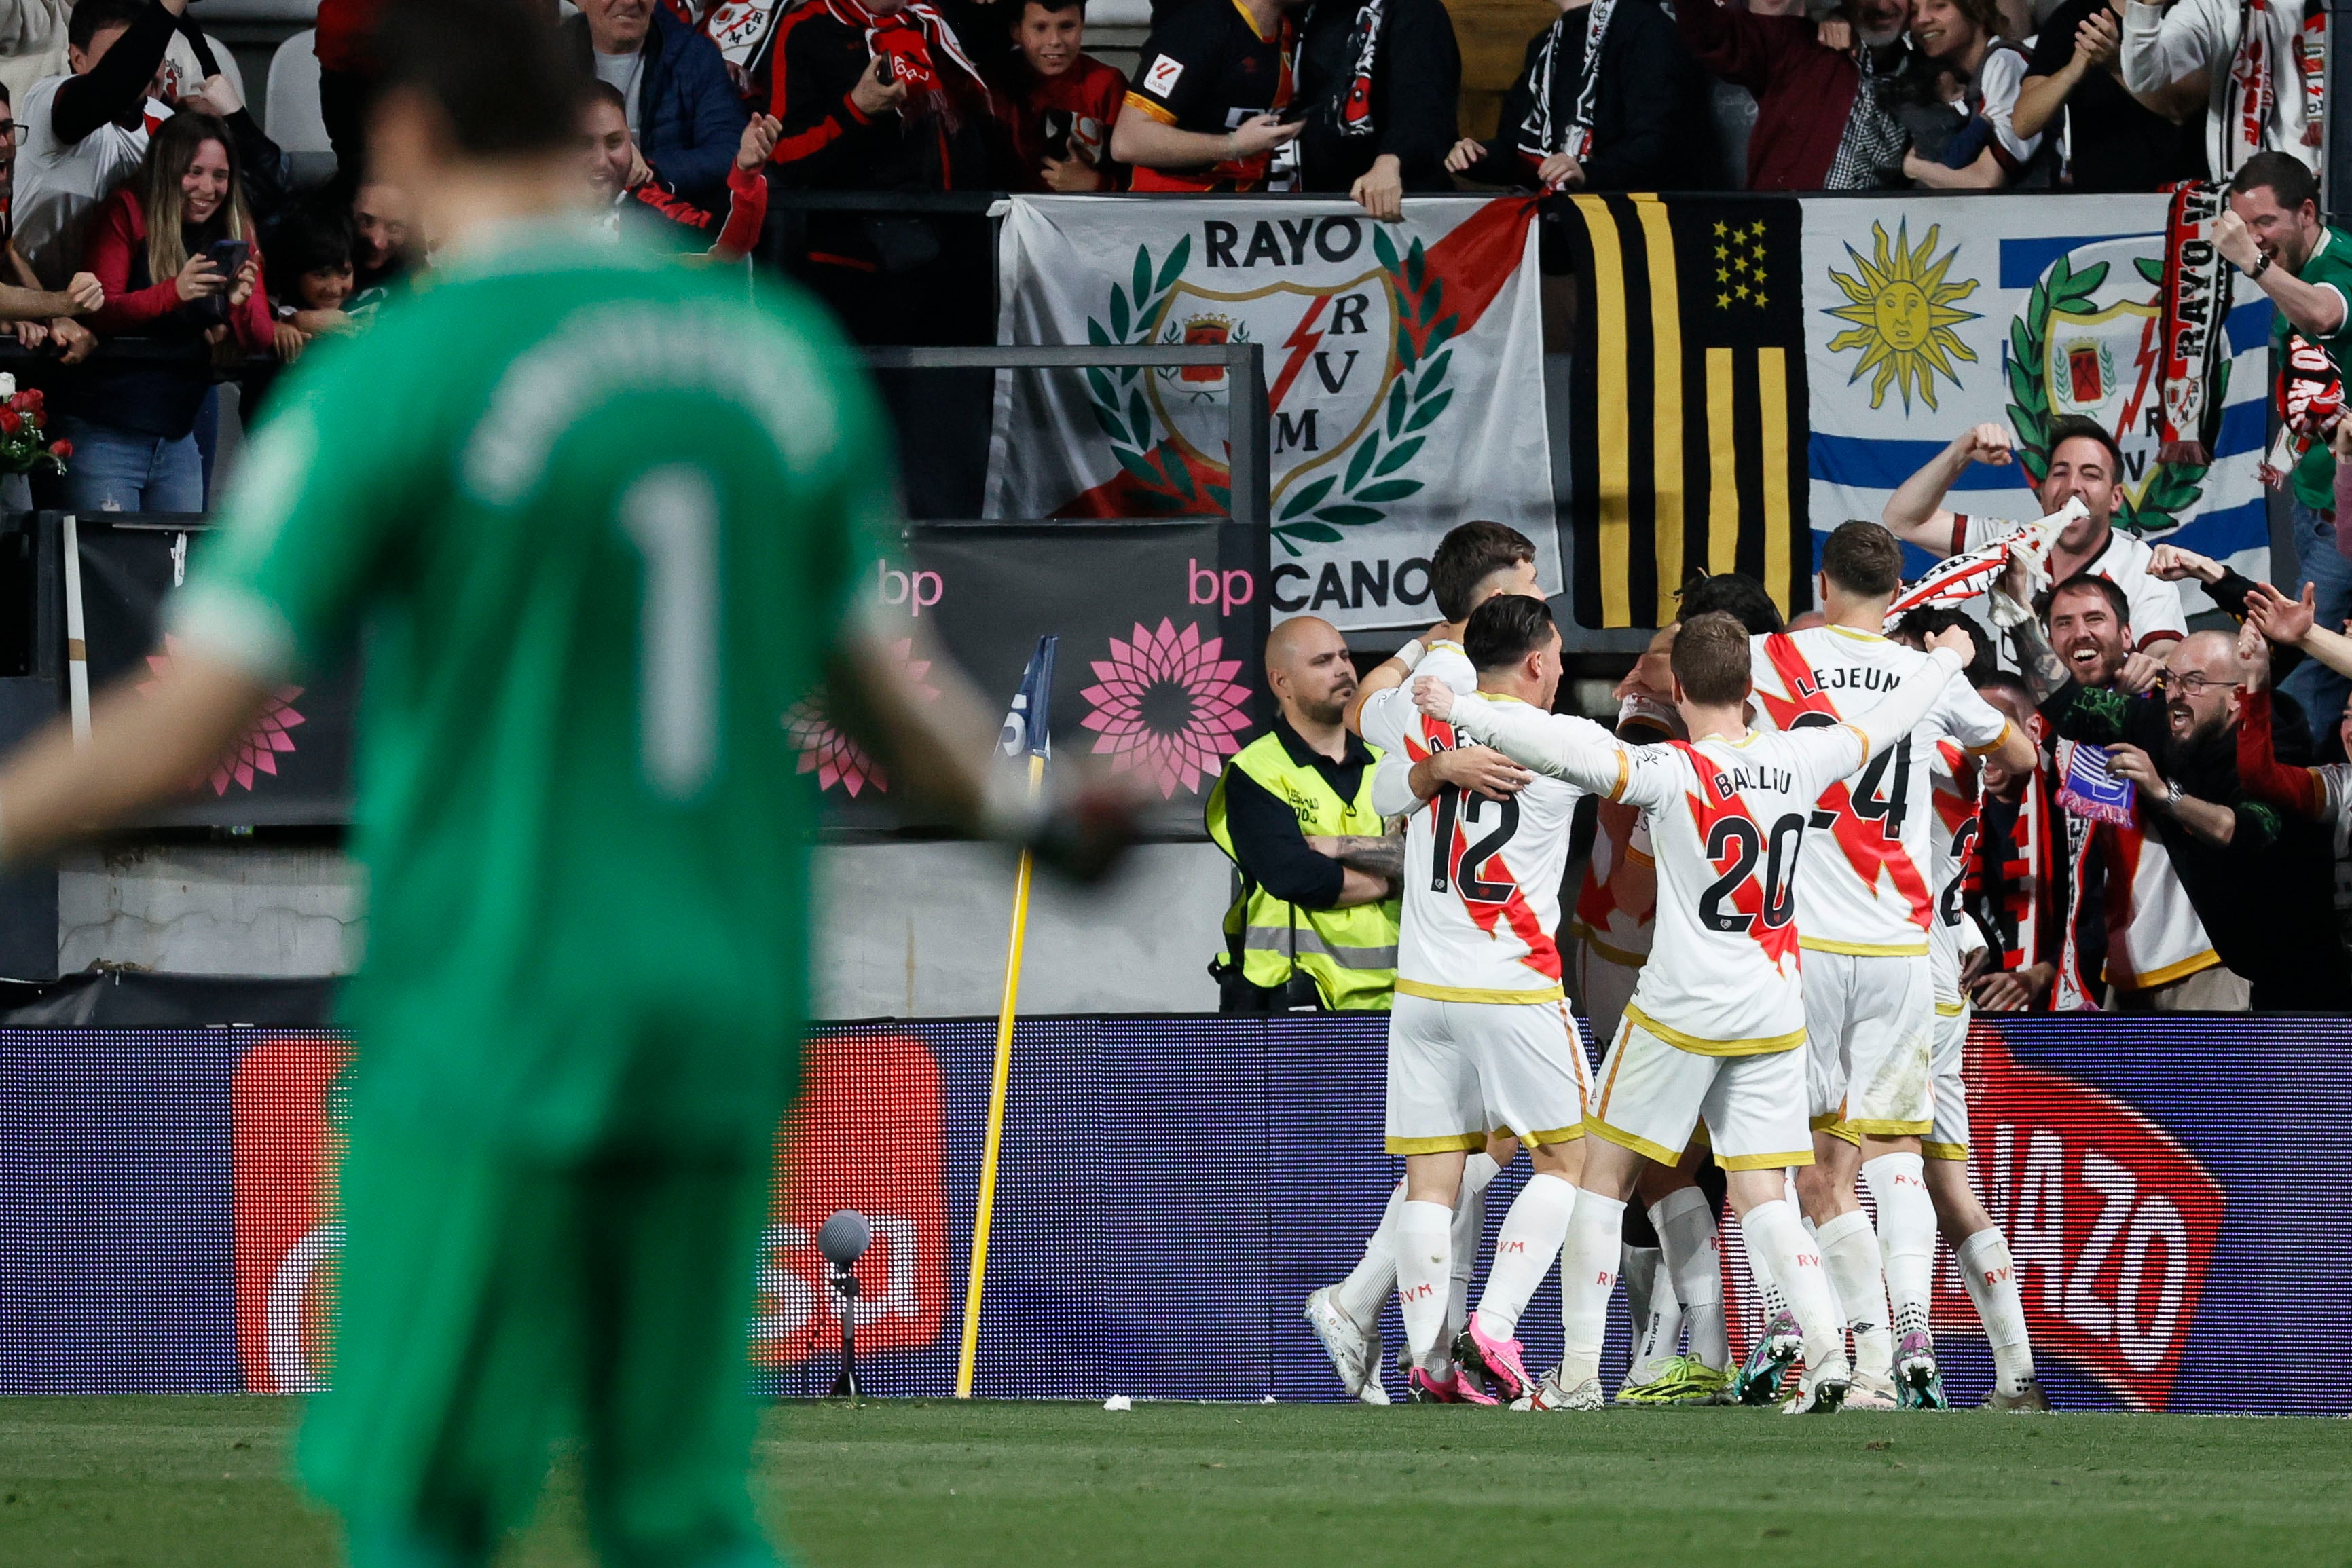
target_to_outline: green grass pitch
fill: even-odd
[[[1532,1417],[1463,1409],[1154,1405],[1116,1414],[1089,1406],[918,1402],[779,1406],[765,1414],[758,1458],[761,1497],[808,1568],[1282,1564],[1284,1568],[1424,1568],[1455,1563],[1968,1564],[2352,1563],[2352,1422],[2106,1416],[1849,1415],[1812,1420],[1730,1409]],[[283,1400],[221,1397],[0,1400],[0,1564],[277,1568],[335,1563],[335,1531],[282,1479],[294,1406]],[[502,1568],[551,1568],[585,1562],[572,1469],[559,1462],[541,1521],[501,1556]]]

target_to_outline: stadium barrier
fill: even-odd
[[[1338,1392],[1298,1304],[1351,1265],[1398,1169],[1380,1146],[1384,1024],[1379,1018],[1040,1018],[1020,1025],[980,1343],[978,1391],[984,1397],[1328,1399]],[[2352,1262],[2343,1154],[2352,1132],[2352,1019],[2204,1018],[1980,1019],[1971,1044],[1976,1180],[2011,1239],[2044,1382],[2063,1408],[2326,1414],[2352,1413],[2352,1357],[2338,1333]],[[0,1394],[296,1391],[326,1379],[337,1226],[320,1203],[346,1043],[331,1032],[215,1030],[163,1031],[0,1030]],[[993,1020],[826,1024],[812,1034],[808,1082],[768,1233],[750,1368],[756,1388],[777,1397],[824,1392],[836,1370],[837,1321],[812,1242],[822,1218],[842,1206],[868,1214],[877,1239],[859,1268],[861,1377],[871,1394],[940,1396],[952,1386]],[[1947,1252],[1940,1257],[1936,1315],[1955,1400],[1979,1397],[1990,1366]],[[1558,1354],[1557,1284],[1548,1281],[1523,1322],[1536,1365]],[[1748,1301],[1738,1227],[1723,1234],[1732,1299]],[[1489,1239],[1524,1165],[1488,1198]],[[1622,1365],[1623,1312],[1616,1311],[1608,1365]]]

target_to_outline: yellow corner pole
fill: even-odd
[[[1000,1009],[991,1091],[974,1222],[965,1310],[955,1393],[957,1398],[971,1398],[973,1389],[982,1301],[1011,1063],[1013,1027],[1024,955],[1026,919],[1033,867],[1032,852],[1025,847],[1019,855],[1003,988]],[[1028,785],[1033,798],[1043,789],[1045,758],[1031,756]]]

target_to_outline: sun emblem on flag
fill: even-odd
[[[257,775],[277,776],[277,757],[297,750],[290,730],[307,720],[289,705],[303,693],[304,687],[289,685],[271,695],[260,716],[205,777],[217,796],[225,796],[232,785],[250,791]],[[166,634],[163,653],[146,656],[152,678],[137,684],[141,693],[150,692],[170,675],[176,658],[177,639]]]
[[[1238,736],[1248,725],[1249,689],[1234,681],[1242,661],[1223,659],[1222,637],[1202,638],[1197,622],[1178,632],[1165,617],[1156,632],[1138,622],[1129,640],[1110,639],[1110,658],[1091,662],[1097,683],[1080,693],[1090,707],[1080,723],[1098,735],[1092,750],[1112,755],[1114,772],[1139,771],[1171,799],[1179,785],[1194,793],[1222,770],[1224,759],[1240,749]]]
[[[1938,374],[1957,387],[1959,378],[1953,361],[1975,361],[1978,358],[1953,329],[1980,315],[1957,307],[1979,287],[1975,278],[1947,282],[1946,276],[1958,254],[1958,246],[1936,257],[1940,227],[1932,225],[1916,247],[1908,242],[1906,221],[1891,242],[1882,224],[1874,224],[1874,256],[1867,259],[1848,245],[1855,273],[1829,272],[1850,302],[1825,312],[1854,325],[1832,337],[1828,346],[1832,352],[1852,349],[1864,350],[1848,383],[1872,373],[1871,407],[1880,408],[1890,387],[1899,390],[1906,413],[1916,394],[1931,411],[1937,408],[1936,379]]]
[[[877,761],[833,722],[828,694],[821,687],[795,704],[784,714],[782,721],[791,745],[799,754],[797,774],[817,773],[821,792],[840,786],[853,799],[869,785],[878,792],[887,792],[887,774]],[[889,652],[915,694],[926,702],[936,701],[941,693],[926,680],[931,662],[913,658],[913,641],[910,637],[893,643]]]

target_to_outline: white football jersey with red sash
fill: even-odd
[[[1555,943],[1572,818],[1585,791],[1557,779],[1538,775],[1519,793],[1500,801],[1449,786],[1430,800],[1412,803],[1408,817],[1396,988],[1400,994],[1447,1001],[1526,1004],[1563,997],[1561,956]],[[1461,744],[1453,726],[1419,713],[1407,686],[1378,694],[1365,704],[1360,719],[1364,739],[1383,751],[1382,769],[1393,776],[1408,772],[1412,763]],[[1394,801],[1393,777],[1376,781],[1375,800],[1384,810]],[[1486,701],[1507,705],[1516,699],[1487,694]]]
[[[1927,953],[1937,899],[1931,882],[1933,828],[1929,765],[1936,740],[1949,736],[1975,754],[1997,747],[2009,729],[2005,717],[1960,680],[1948,683],[1911,733],[1871,760],[1850,782],[1832,782],[1823,792],[1811,821],[1829,831],[1798,875],[1801,946],[1820,951],[1861,956],[1915,956]],[[1791,731],[1853,718],[1880,704],[1928,655],[1877,635],[1833,625],[1755,638],[1750,647],[1758,725]]]
[[[1930,957],[1935,996],[1940,1011],[1950,1010],[1963,1001],[1958,977],[1967,954],[1985,946],[1984,937],[1963,909],[1966,874],[1973,858],[1979,835],[1978,767],[1957,742],[1943,738],[1935,745],[1931,775],[1936,819],[1933,849],[1933,883],[1937,898],[1935,920],[1930,932]]]
[[[1959,664],[1951,654],[1922,655],[1936,666],[1889,696],[1886,713],[1789,733],[1753,731],[1736,742],[1717,737],[1627,748],[1595,725],[1471,697],[1457,699],[1452,714],[1457,732],[1497,747],[1530,768],[1647,810],[1658,882],[1653,946],[1624,1018],[1675,1047],[1702,1054],[1729,1056],[1790,1051],[1804,1043],[1806,1032],[1796,920],[1801,854],[1816,802],[1826,789],[1906,737]]]

